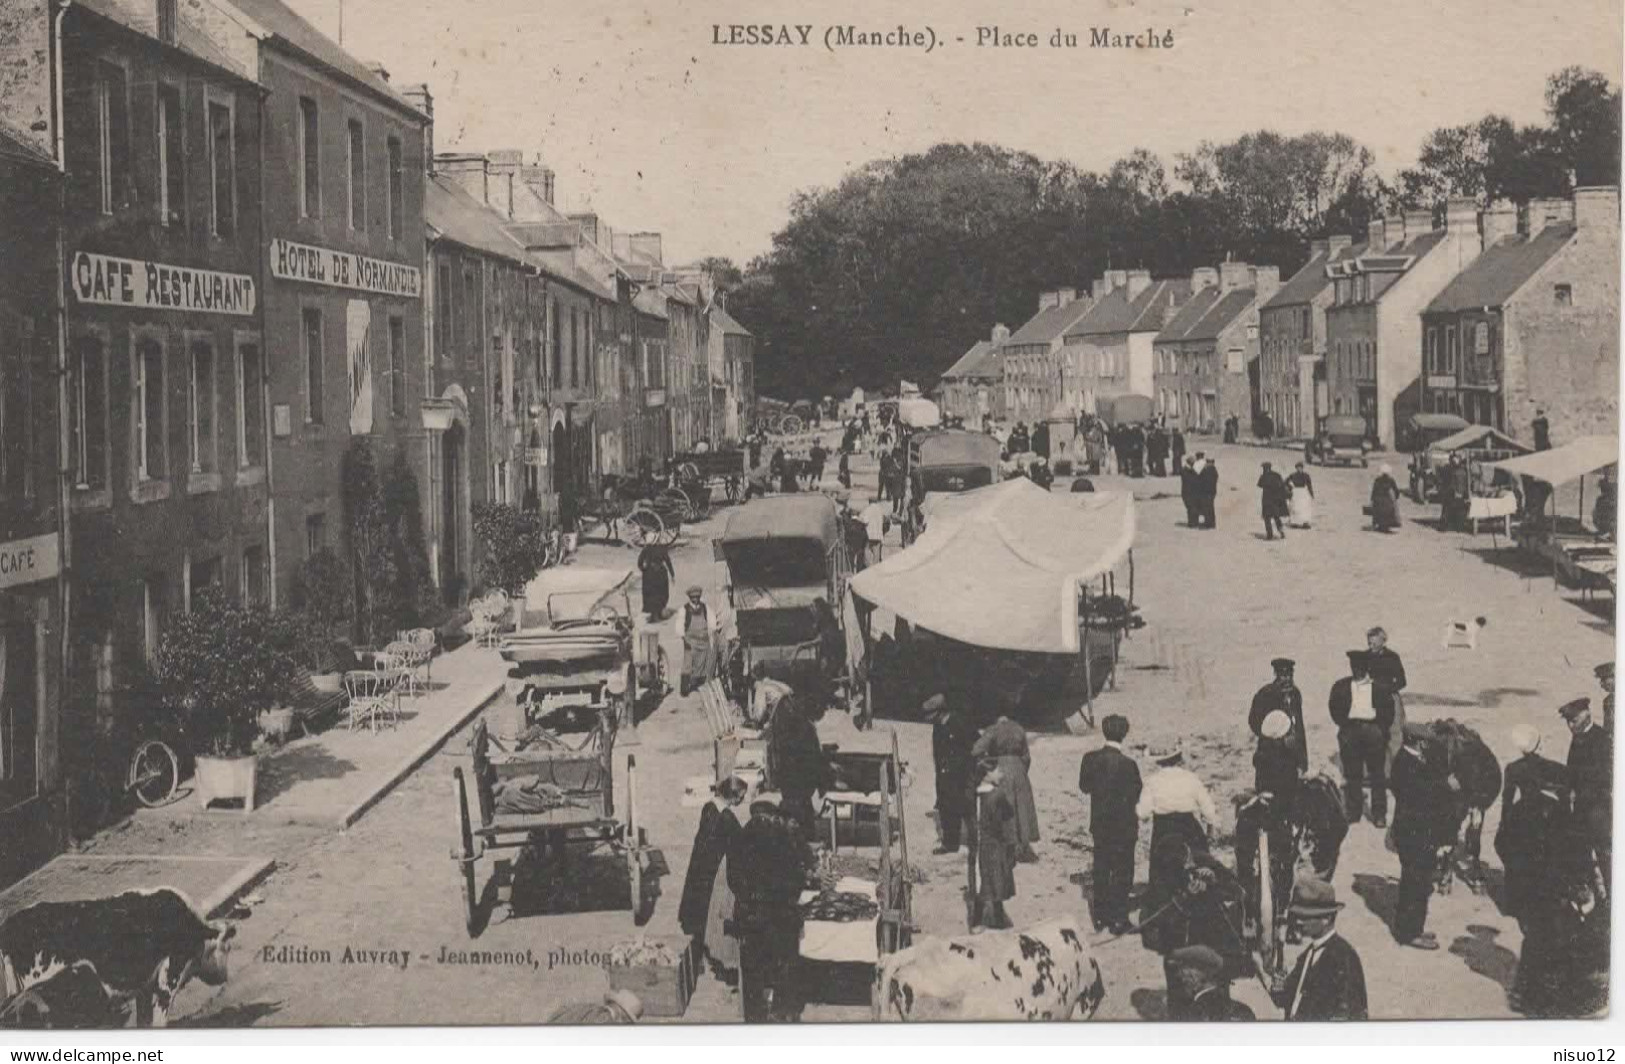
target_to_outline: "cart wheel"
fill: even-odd
[[[680,488],[667,488],[658,493],[653,502],[656,507],[663,512],[684,513],[690,509],[691,505],[689,498],[685,491]]]
[[[801,433],[804,426],[803,419],[793,414],[786,414],[781,421],[781,431],[784,435],[791,436]]]
[[[641,876],[641,839],[637,815],[636,762],[635,756],[629,756],[627,763],[627,807],[623,830],[623,838],[628,870],[629,890],[632,917],[635,924],[640,920],[642,907]]]
[[[698,482],[701,478],[701,474],[697,465],[692,462],[685,462],[680,464],[677,470],[680,479],[685,482]]]
[[[737,502],[740,494],[740,481],[738,477],[731,476],[725,479],[724,486],[727,500],[731,503]]]
[[[142,743],[131,758],[127,780],[129,788],[143,806],[154,807],[173,801],[179,782],[179,761],[174,751],[166,742],[153,739]]]
[[[463,895],[466,925],[470,937],[474,936],[477,923],[479,899],[476,882],[472,827],[469,814],[466,785],[461,767],[454,769],[454,792],[458,817],[458,839],[461,847],[453,856],[461,866]]]
[[[662,523],[657,535],[657,542],[665,546],[669,546],[675,543],[681,534],[681,515],[674,515],[672,519]]]
[[[640,547],[650,543],[658,543],[665,524],[654,511],[645,507],[639,507],[628,514],[625,520],[627,540],[631,545]]]

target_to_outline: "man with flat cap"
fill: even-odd
[[[1207,945],[1193,945],[1174,950],[1169,956],[1169,965],[1184,992],[1180,1006],[1176,1011],[1170,1001],[1169,1020],[1181,1021],[1224,1022],[1241,1021],[1254,1021],[1257,1017],[1249,1007],[1232,999],[1230,995],[1230,980],[1224,975],[1225,961],[1217,951]]]
[[[1393,699],[1384,699],[1372,677],[1369,651],[1353,650],[1347,652],[1351,674],[1335,682],[1330,693],[1328,706],[1331,718],[1338,727],[1338,745],[1345,783],[1345,812],[1351,826],[1359,821],[1364,813],[1364,788],[1369,780],[1371,791],[1371,821],[1380,829],[1387,825],[1387,748],[1394,721]]]
[[[1270,712],[1280,711],[1288,717],[1292,726],[1291,740],[1299,755],[1299,772],[1307,772],[1308,762],[1301,693],[1295,684],[1295,662],[1290,658],[1278,657],[1270,662],[1275,675],[1273,681],[1260,688],[1254,695],[1248,717],[1249,728],[1256,736],[1260,736],[1263,722]]]
[[[979,735],[968,715],[956,701],[951,703],[945,693],[937,692],[924,702],[922,708],[933,724],[932,745],[935,775],[937,823],[940,843],[935,852],[939,854],[956,853],[960,847],[961,831],[966,813],[973,759],[971,751]]]
[[[698,584],[686,588],[687,601],[674,617],[674,628],[683,645],[683,657],[680,686],[680,694],[685,697],[702,686],[711,679],[715,669],[716,656],[715,649],[721,628],[722,617],[711,610],[703,601],[703,590]]]
[[[1364,1020],[1368,1018],[1367,995],[1362,963],[1355,949],[1335,931],[1336,915],[1342,907],[1331,884],[1311,876],[1298,880],[1289,909],[1289,918],[1309,942],[1288,977],[1272,986],[1271,995],[1276,1005],[1282,1008],[1288,1021]]]
[[[1606,888],[1611,892],[1612,746],[1610,733],[1595,723],[1588,698],[1578,698],[1558,709],[1572,735],[1567,758],[1567,779],[1572,796],[1575,831],[1580,844],[1596,862]]]
[[[1113,713],[1102,720],[1103,746],[1084,754],[1080,765],[1079,788],[1090,801],[1090,830],[1093,848],[1091,912],[1096,932],[1108,929],[1119,936],[1133,932],[1128,910],[1138,833],[1137,805],[1143,788],[1138,766],[1121,748],[1130,726],[1126,718]]]

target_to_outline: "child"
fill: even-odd
[[[1015,810],[1002,783],[1001,771],[995,759],[982,759],[973,780],[971,797],[975,804],[974,829],[972,841],[969,874],[976,888],[971,898],[971,929],[973,933],[985,928],[1004,929],[1013,926],[1004,908],[1004,902],[1015,895],[1014,871],[1018,846]]]

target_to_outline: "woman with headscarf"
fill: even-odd
[[[1521,723],[1512,729],[1508,738],[1519,756],[1506,766],[1503,777],[1502,814],[1493,845],[1505,868],[1503,910],[1524,925],[1530,908],[1545,877],[1541,867],[1558,858],[1554,841],[1564,837],[1568,792],[1565,766],[1538,754],[1542,737],[1533,726]]]
[[[1387,533],[1399,527],[1400,523],[1398,508],[1399,488],[1392,474],[1392,467],[1385,463],[1380,466],[1379,474],[1372,484],[1370,502],[1373,526],[1376,531]]]
[[[712,787],[712,798],[703,806],[691,853],[678,910],[679,926],[694,939],[698,951],[711,950],[713,962],[721,966],[723,961],[731,959],[730,967],[737,967],[737,943],[728,944],[719,921],[712,927],[718,907],[726,908],[725,918],[731,915],[731,896],[727,894],[726,875],[721,870],[729,846],[741,827],[737,811],[748,789],[743,780],[730,776]]]
[[[1028,773],[1031,759],[1025,730],[1002,711],[994,722],[985,729],[972,748],[972,756],[979,761],[990,759],[996,761],[1000,770],[999,785],[1009,799],[1015,814],[1016,836],[1016,859],[1025,864],[1038,860],[1030,845],[1040,839],[1033,791]]]
[[[663,618],[669,601],[671,580],[675,577],[675,571],[668,551],[665,547],[652,543],[644,546],[640,552],[637,563],[642,577],[642,608],[651,624]]]

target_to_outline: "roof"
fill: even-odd
[[[853,576],[849,585],[854,595],[932,632],[973,645],[1021,651],[1075,653],[1079,645],[1078,587],[1116,565],[1132,548],[1135,532],[1134,500],[1131,493],[1051,494],[1023,477],[957,494],[929,495],[927,528],[914,544]]]
[[[1445,313],[1503,305],[1571,240],[1576,230],[1571,223],[1548,225],[1532,239],[1522,235],[1507,236],[1488,248],[1442,290],[1425,309],[1423,313]]]
[[[1527,476],[1554,485],[1563,484],[1617,463],[1619,459],[1619,440],[1613,436],[1585,436],[1559,447],[1490,464],[1494,468],[1514,475]]]
[[[771,539],[813,539],[826,544],[835,544],[841,536],[835,503],[826,494],[802,493],[757,499],[733,510],[721,538],[721,543],[750,542]]]
[[[624,596],[626,586],[637,571],[633,566],[606,568],[582,566],[555,566],[546,569],[528,582],[524,590],[524,610],[527,615],[539,615],[538,623],[555,623],[572,619],[584,619],[601,603],[619,590]],[[530,616],[523,619],[527,627]]]
[[[1225,329],[1250,308],[1256,297],[1256,290],[1252,288],[1232,289],[1226,293],[1209,286],[1186,302],[1168,325],[1156,337],[1157,342],[1191,341],[1216,339]]]
[[[549,277],[560,280],[594,296],[612,301],[617,299],[616,293],[607,287],[592,274],[576,264],[574,249],[531,250],[529,257],[537,263]]]
[[[440,237],[472,249],[528,266],[537,265],[526,255],[524,247],[507,232],[500,216],[475,199],[449,178],[439,175],[430,175],[425,187],[424,220]]]
[[[1169,342],[1185,339],[1189,333],[1214,306],[1221,294],[1216,287],[1209,286],[1196,293],[1178,311],[1156,338],[1157,342]]]
[[[711,310],[714,326],[720,328],[723,333],[729,335],[752,336],[750,332],[720,306],[713,306]]]
[[[668,319],[665,294],[661,289],[654,287],[643,287],[638,290],[632,301],[635,310],[648,316],[663,319]]]
[[[977,342],[946,371],[942,375],[942,379],[997,375],[998,370],[997,349],[990,341],[984,340]]]
[[[1335,254],[1328,253],[1314,256],[1278,290],[1272,298],[1263,305],[1264,309],[1306,304],[1329,286],[1330,282],[1325,273],[1327,263],[1351,260],[1364,253],[1366,245],[1360,244],[1342,248]]]
[[[1066,330],[1066,336],[1100,335],[1161,330],[1164,326],[1163,309],[1177,307],[1190,297],[1191,286],[1188,279],[1154,281],[1134,298],[1129,300],[1126,288],[1120,287],[1094,304],[1091,312]]]
[[[208,36],[193,26],[183,7],[179,13],[175,49],[245,82],[257,84],[257,72],[243,69],[243,65],[223,51]],[[79,0],[80,6],[128,31],[147,38],[155,43],[159,41],[150,25],[142,26],[131,21],[131,14],[115,0]]]
[[[1089,311],[1093,304],[1086,297],[1061,306],[1051,307],[1041,311],[1026,323],[1009,338],[1007,345],[1047,344],[1059,337],[1082,316]]]
[[[319,31],[280,0],[224,0],[254,21],[275,40],[339,73],[424,122],[430,120],[363,63]]]
[[[1411,416],[1410,422],[1417,429],[1425,431],[1435,431],[1448,430],[1454,433],[1466,428],[1469,423],[1458,415],[1446,413],[1430,412],[1419,412]]]

